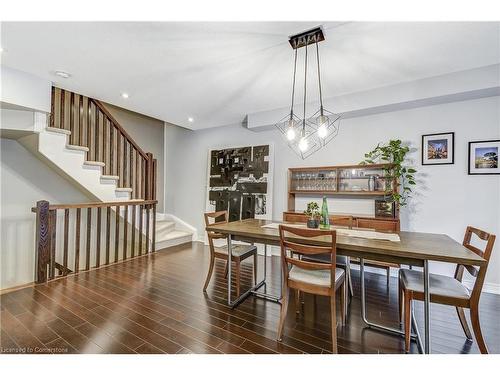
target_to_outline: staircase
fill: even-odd
[[[85,159],[88,152],[88,147],[70,144],[69,140],[71,132],[67,130],[56,128],[46,127],[38,132],[21,138],[18,141],[26,148],[45,162],[49,164],[61,174],[79,187],[84,189],[88,193],[97,200],[105,202],[119,200],[127,200],[131,199],[132,189],[127,187],[119,187],[119,176],[107,175],[103,172],[104,163],[96,161],[89,161]]]
[[[193,233],[185,230],[176,229],[176,223],[170,220],[157,217],[161,215],[157,215],[156,222],[156,240],[155,249],[162,249],[178,245],[192,241]]]
[[[135,200],[152,201],[156,199],[156,161],[151,154],[143,151],[134,141],[99,101],[57,88],[52,87],[52,112],[50,116],[44,114],[22,110],[2,109],[2,134],[6,132],[21,132],[21,136],[15,137],[23,146],[52,167],[80,189],[84,190],[97,201],[106,202]],[[193,236],[192,230],[159,213],[156,215],[155,250],[163,249],[191,241]],[[120,212],[121,220],[131,220]]]

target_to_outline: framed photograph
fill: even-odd
[[[385,200],[377,200],[379,199],[375,200],[375,217],[385,217],[394,218],[395,216],[395,203],[393,202],[389,202]]]
[[[454,164],[454,132],[448,133],[428,134],[422,136],[422,165],[435,165]]]
[[[491,140],[489,141],[479,141],[469,142],[468,172],[469,175],[498,175],[500,172],[498,161],[498,156],[500,149],[500,140]]]

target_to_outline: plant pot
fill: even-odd
[[[319,227],[319,220],[315,219],[308,219],[307,222],[307,228],[315,229]]]

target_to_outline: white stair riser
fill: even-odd
[[[106,185],[111,185],[116,189],[117,184],[117,180],[113,179],[103,178],[101,176],[100,181],[100,183]]]
[[[101,166],[95,165],[91,165],[85,164],[81,167],[84,169],[90,170],[94,170],[100,172],[101,172],[102,168]]]
[[[186,236],[180,237],[172,240],[160,241],[156,241],[155,249],[158,250],[169,248],[175,246],[182,244],[187,243],[192,241],[192,234],[187,234]]]

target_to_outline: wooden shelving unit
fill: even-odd
[[[384,192],[380,191],[339,191],[317,190],[292,190],[294,191],[289,191],[290,194],[302,194],[325,195],[358,195],[371,196],[384,196],[387,194]]]
[[[374,198],[387,196],[387,190],[397,191],[398,187],[398,180],[387,176],[386,169],[391,168],[392,164],[377,164],[361,165],[352,165],[317,167],[288,168],[288,203],[287,211],[282,214],[285,221],[306,221],[305,214],[295,211],[296,195],[329,196],[347,196],[363,198]],[[355,225],[361,227],[388,230],[399,231],[399,207],[395,206],[395,217],[369,217],[365,215],[353,215]]]

